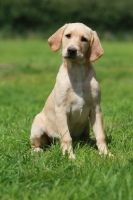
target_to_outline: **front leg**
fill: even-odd
[[[102,113],[99,105],[97,106],[91,110],[90,119],[92,125],[93,131],[95,135],[96,139],[96,142],[99,152],[100,155],[104,154],[107,155],[108,153],[106,141],[106,139],[103,127],[102,117]]]
[[[65,111],[65,109],[57,107],[56,110],[56,122],[58,129],[58,131],[60,135],[61,146],[63,155],[65,155],[66,151],[68,152],[70,160],[71,159],[75,159],[75,156],[73,152],[72,142],[72,138],[71,138],[67,122],[67,115]]]

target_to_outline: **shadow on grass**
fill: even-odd
[[[76,149],[78,144],[81,148],[87,145],[87,146],[92,148],[96,150],[98,150],[96,143],[96,139],[94,138],[89,138],[89,140],[85,140],[84,138],[73,138],[73,142],[72,143],[73,149]],[[59,139],[55,139],[53,138],[51,142],[52,143],[50,143],[47,145],[41,146],[41,147],[44,152],[48,150],[52,151],[53,147],[52,149],[51,146],[56,146],[56,144],[59,148],[60,146],[60,141]],[[106,137],[107,145],[111,143],[112,141],[112,136],[110,135]]]

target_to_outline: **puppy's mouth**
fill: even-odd
[[[77,59],[77,55],[70,55],[68,54],[64,56],[64,58],[71,59],[71,60],[74,59],[74,60]]]

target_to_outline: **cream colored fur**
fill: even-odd
[[[98,149],[100,154],[106,154],[108,153],[102,121],[102,114],[100,106],[100,102],[101,96],[99,84],[96,75],[95,71],[91,63],[97,59],[103,54],[103,50],[97,34],[88,27],[81,23],[74,23],[70,24],[67,24],[62,27],[53,34],[48,40],[51,48],[54,52],[59,50],[62,45],[62,53],[63,61],[61,66],[57,75],[56,82],[54,88],[48,98],[42,111],[36,116],[32,125],[30,140],[31,140],[31,144],[35,151],[40,151],[42,145],[46,144],[50,144],[53,138],[60,138],[61,146],[63,154],[67,151],[71,159],[75,158],[73,151],[72,143],[72,139],[78,137],[83,137],[87,142],[89,138],[89,123],[91,123],[96,139]]]

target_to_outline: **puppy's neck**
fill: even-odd
[[[78,77],[83,78],[83,79],[86,78],[89,72],[91,67],[91,63],[90,62],[86,60],[82,61],[76,61],[67,59],[63,59],[63,64],[66,69],[67,69],[69,76],[77,77],[79,79]]]

